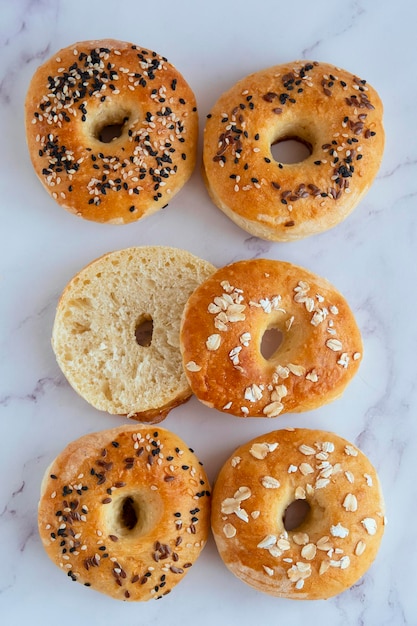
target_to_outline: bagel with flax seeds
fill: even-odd
[[[136,221],[164,207],[188,180],[195,166],[198,132],[198,118],[194,94],[182,75],[163,56],[130,43],[109,39],[79,42],[61,50],[38,68],[31,81],[26,98],[25,110],[27,142],[31,159],[37,175],[47,191],[58,203],[72,213],[89,220],[114,224],[123,224]]]
[[[179,342],[179,331],[183,308],[191,292],[216,269],[211,264],[183,250],[161,246],[142,246],[112,252],[92,262],[73,277],[64,290],[58,303],[52,334],[52,346],[59,366],[70,384],[83,398],[97,409],[145,422],[156,423],[164,419],[170,410],[189,399],[192,393],[183,370]]]
[[[183,312],[180,341],[184,367],[191,388],[199,400],[211,407],[241,417],[276,417],[287,412],[297,412],[315,409],[339,397],[358,369],[362,353],[361,335],[352,312],[344,297],[326,280],[301,267],[280,261],[264,259],[255,259],[237,262],[216,271],[195,290],[188,300]],[[282,340],[271,355],[263,356],[262,347],[264,336],[269,331],[279,333]]]
[[[376,557],[383,534],[385,522],[383,497],[377,474],[369,459],[355,446],[333,433],[315,430],[290,428],[263,435],[239,447],[222,467],[214,486],[212,505],[212,529],[220,556],[233,574],[249,585],[262,592],[281,597],[309,600],[326,599],[344,591],[364,575]],[[294,505],[299,507],[298,512],[289,514]]]
[[[297,61],[265,69],[245,77],[221,96],[207,117],[204,134],[203,172],[207,188],[213,202],[238,225],[253,235],[274,241],[291,241],[325,231],[342,221],[357,205],[369,188],[380,166],[384,145],[384,131],[382,123],[383,106],[377,93],[367,82],[348,72],[325,63]],[[310,147],[311,155],[301,162],[288,164],[276,162],[271,151],[271,145],[289,139],[298,139]]]
[[[137,425],[120,427],[86,435],[71,443],[60,453],[47,470],[42,483],[38,514],[38,526],[43,545],[50,559],[73,580],[119,600],[132,601],[143,601],[164,596],[183,578],[200,553],[206,542],[209,530],[210,500],[210,488],[202,465],[191,449],[176,435],[164,429]]]

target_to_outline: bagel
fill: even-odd
[[[325,231],[339,223],[353,210],[369,188],[380,166],[384,145],[384,132],[382,124],[382,103],[377,93],[367,82],[348,72],[325,63],[297,61],[265,69],[245,77],[220,97],[208,117],[204,131],[203,170],[208,191],[214,203],[239,226],[255,236],[274,241],[290,241]],[[297,139],[307,145],[311,153],[304,161],[290,164],[275,162],[270,145],[289,139]]]
[[[376,471],[365,455],[348,441],[330,432],[304,429],[286,429],[263,435],[238,448],[220,471],[213,490],[212,507],[212,529],[220,556],[233,574],[256,589],[271,595],[295,599],[326,599],[342,592],[364,575],[376,556],[384,530],[384,502]],[[302,506],[304,511],[288,516],[294,504]]]
[[[111,252],[96,260],[80,271],[66,286],[58,303],[52,334],[52,345],[59,366],[70,384],[83,398],[97,409],[138,420],[153,423],[163,420],[171,409],[188,400],[192,393],[183,370],[179,345],[179,333],[182,310],[191,292],[215,270],[213,266],[183,250],[160,246],[144,246]]]
[[[38,528],[43,545],[51,560],[73,580],[117,599],[128,601],[143,601],[164,596],[181,580],[195,561],[206,542],[209,530],[210,500],[210,489],[205,472],[192,450],[176,435],[166,430],[136,425],[116,428],[86,435],[68,445],[52,463],[46,472],[42,483],[38,514]]]
[[[26,130],[29,153],[37,175],[49,194],[61,205],[73,213],[90,221],[123,224],[135,221],[164,207],[184,185],[194,170],[198,137],[198,118],[194,94],[180,73],[162,56],[127,42],[106,39],[80,42],[61,50],[37,69],[30,83],[25,104]]]
[[[362,352],[361,336],[353,315],[345,299],[330,283],[305,269],[282,261],[257,259],[237,262],[218,270],[199,286],[190,297],[184,309],[180,337],[184,369],[194,394],[204,403],[221,411],[241,417],[275,417],[282,413],[304,411],[314,409],[339,397],[358,369]],[[269,330],[278,334],[269,346],[273,354],[264,355],[263,344]]]

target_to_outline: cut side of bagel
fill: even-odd
[[[211,264],[183,250],[161,246],[130,248],[109,253],[94,261],[79,272],[67,285],[58,303],[52,338],[52,345],[59,365],[70,384],[83,398],[97,409],[154,424],[164,419],[170,410],[188,399],[191,393],[182,365],[179,344],[179,330],[182,313],[187,299],[199,284],[209,277],[215,270]]]

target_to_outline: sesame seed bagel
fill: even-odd
[[[178,437],[169,431],[136,425],[116,428],[86,435],[68,445],[57,457],[46,471],[42,484],[38,515],[39,532],[46,552],[53,562],[73,580],[117,599],[129,601],[144,601],[166,595],[182,579],[199,555],[206,541],[209,530],[210,494],[208,481],[201,464],[191,449]]]
[[[29,87],[25,105],[27,142],[33,165],[40,180],[51,196],[62,206],[78,216],[97,222],[123,224],[135,221],[153,213],[167,204],[186,182],[194,169],[198,136],[198,118],[194,94],[180,73],[162,56],[126,42],[108,39],[80,42],[59,51],[36,70]]]
[[[199,286],[190,297],[184,309],[181,327],[181,348],[184,366],[191,388],[200,401],[221,411],[241,417],[275,417],[282,413],[304,411],[314,409],[339,397],[358,369],[362,352],[361,336],[352,312],[343,296],[328,282],[305,269],[285,262],[265,259],[257,259],[237,262],[218,270]],[[271,332],[279,336],[269,344],[270,355],[264,348],[264,341]]]
[[[382,103],[377,93],[367,82],[348,72],[325,63],[297,61],[272,67],[245,77],[220,97],[208,116],[204,134],[203,167],[207,188],[214,203],[239,226],[253,235],[269,240],[290,241],[325,231],[342,221],[355,207],[369,188],[380,166],[384,145],[384,132],[382,124]],[[270,146],[288,139],[297,139],[310,148],[311,155],[301,162],[287,164],[276,162]]]
[[[182,250],[161,246],[144,246],[111,252],[94,261],[80,271],[66,286],[58,303],[52,334],[52,345],[58,364],[71,385],[83,398],[97,409],[151,423],[162,421],[171,409],[186,401],[192,393],[183,370],[179,342],[180,321],[184,305],[193,290],[215,270],[211,264]]]
[[[297,599],[325,599],[340,593],[355,583],[367,570],[376,556],[384,530],[384,502],[376,471],[365,455],[349,442],[332,433],[306,429],[286,429],[263,435],[238,448],[221,469],[213,491],[212,508],[212,530],[221,557],[230,571],[244,582],[258,590],[276,596]],[[303,509],[290,520],[289,513],[294,504]]]

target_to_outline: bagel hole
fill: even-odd
[[[125,493],[114,494],[112,502],[104,505],[101,511],[103,526],[106,532],[134,543],[140,537],[145,536],[151,532],[157,525],[164,511],[164,507],[163,502],[159,493],[145,489],[137,489],[133,488],[126,488]]]
[[[90,131],[95,139],[102,143],[110,143],[126,133],[128,122],[133,120],[132,112],[125,108],[101,107],[96,113],[89,123],[92,126],[89,126]]]
[[[122,501],[120,516],[121,527],[129,531],[134,529],[138,522],[138,512],[135,507],[134,499],[130,495]]]
[[[274,159],[277,163],[292,164],[302,162],[308,158],[312,153],[312,147],[310,143],[297,136],[293,137],[286,137],[279,139],[272,143],[271,148],[271,152]]]
[[[291,531],[295,530],[301,526],[306,520],[309,514],[311,508],[307,501],[302,499],[298,499],[293,501],[286,509],[284,513],[283,520],[284,527],[286,531]]]
[[[125,117],[121,122],[107,124],[103,126],[97,130],[97,138],[100,142],[105,143],[109,143],[122,135],[124,127],[129,118]]]
[[[260,351],[264,359],[268,360],[272,357],[282,344],[283,338],[283,333],[278,329],[273,327],[266,330],[263,335],[261,341]]]
[[[135,328],[135,336],[137,344],[143,347],[148,347],[151,345],[153,333],[153,320],[149,317],[145,317],[140,319]]]

